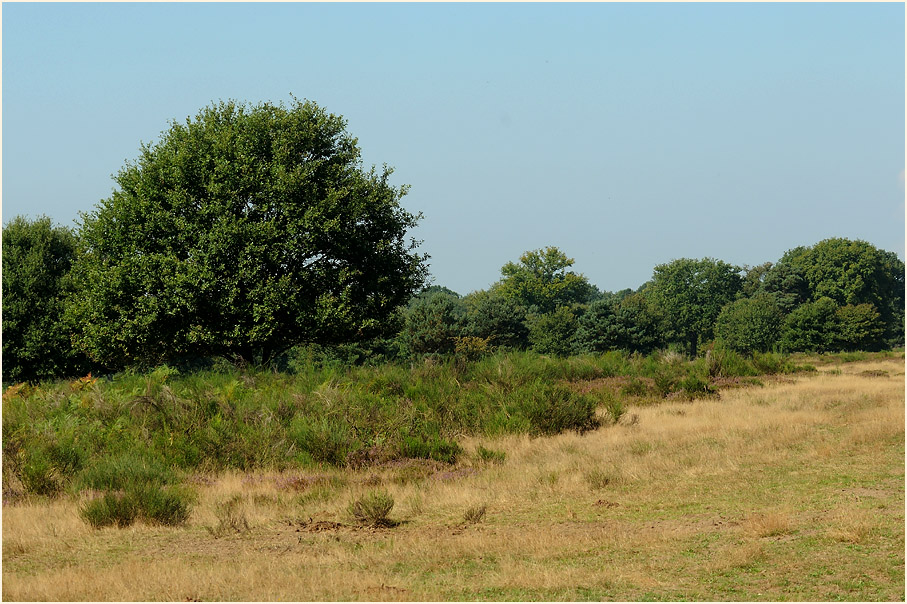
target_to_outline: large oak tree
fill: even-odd
[[[425,256],[414,251],[418,244],[406,234],[420,219],[399,205],[408,188],[390,185],[390,168],[364,170],[357,141],[346,131],[346,121],[311,102],[295,100],[290,105],[217,103],[181,123],[174,122],[156,144],[143,145],[138,160],[125,166],[115,178],[119,188],[94,211],[82,217],[83,251],[72,272],[80,291],[69,307],[69,317],[80,328],[76,343],[94,359],[111,367],[164,361],[184,356],[217,354],[264,362],[298,342],[335,343],[377,335],[389,315],[423,285],[426,275]]]

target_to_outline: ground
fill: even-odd
[[[198,498],[185,527],[138,526],[92,530],[78,516],[79,501],[70,498],[25,500],[3,505],[3,600],[845,600],[904,601],[904,358],[822,366],[817,373],[722,390],[719,398],[631,406],[620,422],[582,435],[462,439],[468,453],[457,466],[413,461],[359,470],[203,475],[191,477]],[[348,513],[350,502],[372,490],[384,490],[395,499],[388,527],[363,526]],[[504,453],[503,459],[476,454],[478,447]]]

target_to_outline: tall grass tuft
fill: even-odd
[[[389,514],[395,503],[393,497],[389,495],[386,491],[371,491],[351,502],[348,509],[351,516],[360,523],[372,526],[393,526],[394,523],[390,520]]]

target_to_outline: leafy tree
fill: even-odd
[[[776,296],[762,293],[750,298],[742,298],[728,304],[722,310],[717,319],[715,328],[716,338],[728,348],[741,353],[765,352],[771,349],[780,336],[783,314],[776,301]]]
[[[880,314],[872,304],[866,303],[857,305],[846,305],[839,307],[836,313],[838,347],[844,350],[879,350],[884,344],[883,339],[885,327]]]
[[[465,306],[456,294],[452,295],[441,291],[434,291],[418,296],[413,299],[405,312],[405,321],[401,336],[404,345],[410,354],[429,354],[434,353],[443,354],[453,352],[456,344],[456,338],[462,334],[466,317]]]
[[[652,281],[645,291],[662,310],[669,327],[667,335],[671,341],[683,343],[691,355],[696,355],[699,342],[711,339],[715,322],[724,305],[734,300],[743,286],[739,268],[719,260],[705,258],[701,260],[679,259],[655,267]]]
[[[787,314],[801,304],[810,300],[811,296],[809,286],[800,267],[787,263],[782,262],[771,266],[764,274],[758,287],[746,295],[753,296],[763,293],[774,295],[776,303],[783,313]]]
[[[660,321],[657,311],[646,297],[640,294],[629,294],[622,298],[603,299],[592,303],[580,321],[577,336],[582,349],[591,352],[603,352],[613,350],[623,350],[647,354],[658,348],[662,344],[660,334]]]
[[[70,333],[63,322],[63,299],[65,294],[66,280],[77,250],[77,238],[73,231],[64,227],[53,227],[50,218],[44,217],[31,221],[17,216],[3,228],[2,267],[2,364],[4,381],[37,381],[68,376],[87,371],[86,359],[73,350]]]
[[[578,344],[576,336],[581,310],[577,307],[559,306],[550,312],[531,315],[528,320],[529,332],[529,341],[533,350],[542,354],[550,354],[560,356],[568,356],[578,351]]]
[[[330,344],[379,336],[389,315],[423,285],[426,276],[425,257],[414,252],[418,244],[404,236],[420,219],[399,205],[408,187],[392,187],[389,168],[364,170],[356,140],[346,130],[346,121],[312,103],[295,100],[288,107],[266,103],[253,106],[222,102],[204,109],[183,124],[174,121],[157,144],[143,146],[139,159],[123,168],[115,178],[119,188],[83,219],[84,253],[72,271],[80,290],[67,311],[72,321],[83,328],[76,343],[93,358],[115,367],[137,362],[155,363],[181,356],[226,355],[265,362],[297,343]]]
[[[904,277],[905,266],[894,253],[881,250],[864,241],[841,238],[829,238],[809,247],[800,247],[787,251],[778,264],[801,274],[808,288],[810,300],[815,301],[827,296],[840,306],[870,303],[877,309],[885,325],[885,336],[892,345],[901,345],[903,340],[904,294],[905,290]]]
[[[512,299],[506,298],[498,293],[497,288],[472,293],[464,298],[467,310],[467,331],[472,336],[489,340],[493,346],[512,349],[522,349],[528,345],[528,329],[525,324],[526,318],[525,309]]]
[[[596,288],[590,284],[585,277],[566,270],[573,265],[574,261],[557,248],[548,246],[544,249],[525,252],[520,258],[520,263],[507,262],[501,269],[503,278],[496,286],[499,294],[527,308],[535,308],[540,314],[548,313],[561,306],[589,302],[597,293]]]
[[[762,290],[764,282],[772,267],[772,262],[768,262],[752,267],[744,266],[744,272],[741,293],[744,297],[752,297],[758,294]]]
[[[786,317],[782,329],[781,346],[787,352],[827,352],[835,349],[838,337],[838,323],[837,312],[839,307],[835,301],[827,297],[823,297],[813,302],[808,302],[798,307]]]

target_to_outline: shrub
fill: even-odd
[[[555,434],[568,430],[574,430],[581,433],[598,427],[598,422],[595,415],[596,401],[590,396],[579,394],[565,386],[537,383],[532,389],[524,391],[527,398],[525,402],[525,412],[530,424],[530,432],[536,434]]]
[[[732,377],[753,376],[758,374],[754,366],[745,358],[735,351],[721,346],[714,346],[706,353],[706,363],[709,377]]]
[[[684,394],[691,399],[706,397],[715,395],[716,391],[707,380],[693,373],[680,380],[679,385]]]
[[[346,464],[347,457],[353,447],[353,438],[350,433],[349,426],[339,420],[324,417],[317,419],[299,416],[291,423],[289,431],[290,436],[295,442],[301,451],[308,453],[315,462],[327,463],[340,466]]]
[[[139,517],[150,523],[173,526],[183,524],[189,519],[189,494],[175,488],[149,484],[141,487],[132,486],[126,491],[106,491],[101,497],[89,501],[80,508],[80,516],[94,528],[109,526],[126,527],[134,523]]]
[[[577,343],[576,336],[578,325],[577,313],[569,307],[561,306],[550,312],[533,316],[529,322],[529,341],[533,350],[541,354],[550,354],[560,356],[567,356],[577,351]]]
[[[626,410],[622,400],[619,398],[608,395],[604,400],[603,405],[613,423],[618,423],[621,417],[625,414]]]
[[[776,353],[757,353],[753,353],[752,361],[754,367],[759,374],[770,375],[781,373],[786,373],[791,370],[790,365],[787,361],[784,356]]]
[[[392,526],[393,523],[388,516],[395,503],[393,497],[385,491],[372,491],[362,496],[351,503],[348,510],[352,517],[356,519],[358,522],[372,526]]]
[[[169,487],[147,486],[134,493],[141,516],[150,523],[171,526],[183,525],[188,519],[190,514],[190,495],[176,487]]]
[[[479,291],[466,296],[463,300],[467,308],[467,330],[471,335],[488,340],[496,347],[511,349],[525,348],[528,341],[528,330],[525,325],[525,311],[519,303],[514,300],[504,297],[492,291]]]
[[[455,353],[458,359],[465,361],[475,361],[489,352],[489,338],[484,338],[473,336],[462,336],[454,338],[455,344]]]
[[[107,526],[114,526],[121,528],[132,525],[138,516],[138,512],[135,499],[130,495],[120,492],[105,492],[102,497],[89,501],[81,507],[79,512],[82,519],[94,528],[99,528]]]
[[[175,482],[175,476],[172,470],[165,466],[158,458],[135,451],[130,451],[117,456],[102,459],[85,468],[76,478],[76,487],[83,489],[87,488],[102,491],[134,491],[149,486],[160,486]]]
[[[465,306],[458,296],[441,291],[433,291],[414,298],[405,312],[404,325],[400,338],[411,355],[431,354],[436,353],[443,354],[453,352],[456,339],[464,329],[465,317]]]
[[[648,387],[646,383],[638,378],[632,376],[627,383],[622,386],[620,390],[621,394],[628,396],[645,396],[648,392]]]
[[[458,443],[444,439],[437,435],[417,436],[404,435],[401,447],[401,454],[405,457],[414,458],[431,459],[447,463],[455,463],[458,456],[462,451],[461,447]]]
[[[665,397],[673,391],[676,383],[679,379],[678,372],[675,368],[668,365],[659,367],[656,371],[653,378],[655,390],[660,396]]]
[[[484,518],[487,508],[485,504],[482,505],[470,506],[464,513],[463,519],[465,523],[470,524],[478,523]]]
[[[58,494],[63,488],[62,480],[58,471],[46,453],[43,449],[37,448],[27,453],[24,460],[20,463],[19,476],[24,488],[27,493],[45,496],[52,496]]]
[[[498,465],[503,464],[506,458],[506,452],[486,448],[480,445],[476,450],[476,457],[480,462]]]

